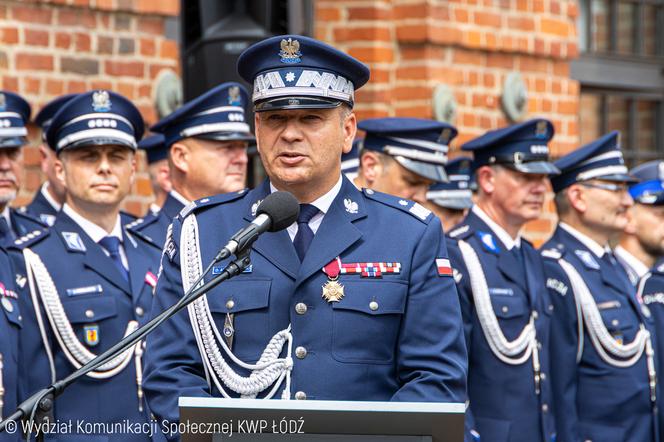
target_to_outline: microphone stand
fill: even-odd
[[[5,431],[8,423],[21,420],[27,422],[27,441],[33,430],[35,419],[39,422],[47,421],[52,412],[55,398],[63,392],[69,385],[123,352],[138,342],[164,322],[188,305],[224,281],[238,275],[250,265],[250,254],[251,248],[249,243],[241,250],[236,253],[236,259],[230,262],[220,274],[196,289],[213,265],[219,261],[216,257],[208,266],[189,291],[176,303],[145,324],[81,367],[64,378],[55,382],[34,394],[20,404],[12,414],[0,422],[0,434]],[[43,440],[44,433],[42,431],[38,436],[38,440]]]

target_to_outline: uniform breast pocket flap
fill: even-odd
[[[81,323],[92,323],[107,319],[112,318],[117,316],[117,307],[115,298],[110,296],[100,297],[82,299],[75,298],[64,300],[62,303],[69,321],[74,324]]]
[[[492,302],[495,314],[498,318],[505,319],[515,318],[529,315],[530,313],[526,300],[521,297],[499,296],[501,297],[492,297]]]
[[[224,282],[210,293],[207,297],[209,307],[212,312],[217,313],[238,313],[251,310],[263,309],[268,307],[271,282],[269,278],[263,279],[240,279]]]
[[[624,307],[617,301],[613,304],[609,305],[609,303],[599,303],[597,304],[604,323],[606,327],[609,331],[623,331],[631,329],[637,329],[639,320],[634,312],[630,311],[629,307]]]
[[[402,318],[406,308],[408,288],[407,284],[390,281],[343,281],[345,296],[341,301],[332,303],[333,311],[333,357],[341,362],[370,363],[392,363]]]

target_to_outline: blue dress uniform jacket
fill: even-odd
[[[46,191],[43,186],[36,193],[32,201],[25,207],[25,211],[34,217],[38,218],[44,223],[51,226],[55,220],[58,210],[54,207],[51,204],[44,195],[42,191]]]
[[[448,243],[451,263],[454,268],[464,324],[464,329],[469,357],[468,389],[470,404],[466,427],[479,433],[482,441],[544,441],[548,442],[556,440],[549,375],[549,357],[547,352],[551,322],[551,310],[548,292],[544,284],[542,261],[537,251],[526,241],[521,239],[521,250],[523,258],[521,262],[508,250],[491,229],[478,215],[471,211],[463,222],[449,233],[452,238]],[[459,248],[458,240],[462,240],[470,245],[477,254],[486,278],[491,303],[499,325],[507,340],[512,341],[520,335],[532,316],[536,318],[534,322],[539,352],[540,369],[539,394],[536,393],[535,376],[532,356],[520,365],[512,365],[502,361],[494,354],[488,343],[477,313],[468,269]]]
[[[129,321],[136,321],[140,324],[147,322],[152,301],[160,252],[158,248],[123,229],[123,244],[129,266],[129,281],[125,280],[108,255],[64,212],[59,212],[54,225],[48,231],[38,232],[16,241],[9,251],[16,269],[21,299],[24,303],[23,352],[22,365],[31,369],[23,371],[27,393],[30,394],[52,382],[52,376],[60,379],[74,371],[74,367],[65,355],[57,340],[41,300],[39,300],[39,311],[44,321],[48,343],[43,343],[27,278],[23,249],[28,248],[41,258],[54,282],[65,313],[79,342],[90,352],[98,355],[124,337]],[[117,374],[107,379],[94,379],[86,376],[73,384],[55,401],[55,418],[61,421],[70,419],[104,423],[121,422],[142,423],[148,420],[147,412],[139,410],[139,404],[135,360],[133,354],[129,364]],[[147,440],[147,435],[119,434],[86,435],[85,440]],[[53,356],[55,373],[51,372],[49,359],[45,345]],[[61,435],[57,440],[67,440],[67,435]]]
[[[579,274],[592,294],[604,324],[611,335],[619,342],[629,343],[633,341],[644,319],[629,280],[605,259],[600,259],[586,246],[566,230],[558,226],[552,237],[542,248],[547,282],[554,308],[554,325],[551,330],[551,374],[557,425],[558,440],[562,442],[583,442],[656,441],[654,412],[650,393],[647,361],[644,353],[634,365],[621,368],[607,363],[600,355],[591,340],[586,320],[582,336],[579,335],[579,325],[575,296],[567,274],[558,262],[560,258],[568,262]]]
[[[130,224],[131,229],[140,233],[146,238],[150,240],[159,247],[163,247],[165,241],[168,228],[174,219],[185,206],[177,199],[169,193],[161,210],[156,213],[151,213],[142,218],[140,218]]]
[[[27,213],[21,209],[10,208],[11,231],[12,235],[7,235],[5,239],[0,244],[3,247],[8,247],[16,239],[36,230],[42,230],[48,228],[48,225],[42,222],[38,219]],[[10,236],[14,236],[14,238],[10,238]]]
[[[23,395],[22,386],[19,382],[19,366],[20,332],[23,320],[23,312],[20,307],[14,280],[14,274],[9,257],[4,250],[0,248],[0,297],[2,314],[0,312],[0,333],[2,337],[0,341],[0,378],[4,391],[0,396],[2,403],[0,410],[4,419],[17,408],[19,398]],[[5,432],[0,434],[0,441],[20,441],[20,430],[12,434]]]
[[[291,389],[296,399],[392,401],[461,402],[465,396],[467,360],[462,334],[460,311],[453,278],[437,274],[436,258],[446,258],[447,254],[439,220],[419,205],[369,190],[359,191],[345,177],[340,191],[325,216],[301,264],[287,230],[263,234],[253,246],[251,270],[214,288],[207,298],[215,322],[221,330],[227,313],[234,313],[233,354],[243,361],[255,363],[271,337],[291,324],[295,353]],[[145,388],[150,408],[159,419],[178,420],[177,399],[181,396],[219,396],[220,392],[208,386],[202,360],[187,312],[183,311],[157,329],[147,340],[145,376]],[[179,300],[183,294],[179,256],[188,251],[180,241],[181,226],[188,213],[195,214],[199,227],[202,261],[205,266],[233,234],[253,219],[252,206],[269,194],[269,182],[256,189],[203,199],[187,207],[175,221],[165,247],[153,311],[153,316]],[[387,261],[401,263],[401,273],[387,273],[378,278],[341,274],[338,281],[345,287],[345,296],[339,302],[329,303],[322,298],[322,286],[328,279],[321,269],[339,256],[342,263]],[[247,372],[232,364],[237,373],[247,376]]]

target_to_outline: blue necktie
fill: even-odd
[[[119,249],[120,245],[120,239],[114,236],[106,236],[100,240],[98,244],[104,248],[108,253],[114,264],[120,273],[123,277],[125,281],[129,282],[129,277],[128,272],[125,268],[123,264]]]
[[[319,209],[311,204],[300,204],[300,212],[297,220],[298,230],[293,242],[297,253],[302,262],[314,236],[314,234],[308,224],[311,219],[317,214],[319,213]]]
[[[15,239],[12,231],[5,217],[0,216],[0,244],[5,245],[9,244],[11,242]]]

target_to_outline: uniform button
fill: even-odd
[[[295,310],[297,314],[302,315],[304,315],[307,311],[307,305],[304,303],[297,303],[295,306]]]
[[[510,310],[509,309],[507,306],[503,306],[501,309],[501,311],[504,313],[506,313]]]
[[[142,317],[144,314],[144,309],[140,306],[135,309],[136,316]]]
[[[546,375],[545,373],[541,373],[541,375],[540,376],[542,381],[545,381],[546,379]]]
[[[374,311],[378,310],[379,306],[379,304],[375,301],[371,301],[369,305],[370,310]]]
[[[231,299],[229,299],[226,303],[225,307],[229,310],[233,309],[235,305],[235,302]]]
[[[303,359],[306,357],[307,353],[307,352],[306,348],[300,346],[296,348],[295,353],[297,358],[299,359]]]
[[[542,411],[545,413],[547,413],[549,409],[548,404],[547,405],[546,403],[542,405]]]
[[[554,305],[552,304],[551,304],[548,306],[548,310],[551,311],[555,310],[554,309]]]
[[[537,311],[533,311],[532,314],[532,315],[535,320],[538,319],[538,315],[539,316]]]
[[[615,319],[610,323],[614,326],[614,327],[619,325],[619,320]]]
[[[85,316],[88,318],[93,318],[94,316],[94,311],[92,310],[86,310],[85,312]]]
[[[298,400],[306,400],[306,393],[302,391],[297,391],[295,394],[295,399]]]
[[[537,346],[538,350],[541,350],[542,348],[542,346],[541,342],[537,342]]]

